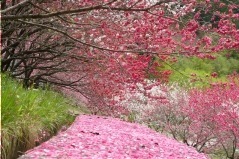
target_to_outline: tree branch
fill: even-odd
[[[31,1],[32,0],[25,0],[13,6],[7,8],[1,11],[1,14],[3,14],[17,8],[22,6]]]
[[[66,10],[60,11],[44,14],[36,14],[20,15],[2,15],[2,20],[9,20],[24,19],[28,18],[35,19],[44,18],[48,18],[50,17],[64,15],[74,13],[84,12],[93,10],[102,9],[108,9],[108,7],[103,7],[106,5],[108,5],[118,0],[114,0],[105,4],[98,5],[90,7],[81,8],[70,10]],[[1,13],[3,13],[2,11]]]

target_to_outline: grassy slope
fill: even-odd
[[[233,57],[227,58],[225,56],[221,55],[217,55],[217,58],[214,60],[205,59],[201,59],[196,57],[192,57],[188,58],[184,57],[179,57],[178,62],[170,64],[172,65],[172,67],[176,70],[174,70],[170,67],[167,65],[165,65],[165,69],[171,70],[174,72],[173,73],[170,77],[169,81],[174,83],[174,82],[182,84],[193,79],[199,79],[191,85],[202,87],[201,86],[207,86],[209,81],[214,82],[222,81],[222,82],[226,81],[228,75],[234,72],[234,71],[239,72],[239,59],[238,57],[234,58]],[[219,75],[216,78],[212,78],[211,73],[215,72]],[[193,74],[197,76],[192,76]]]
[[[20,84],[6,76],[7,75],[2,75],[2,109],[1,107],[2,114],[1,118],[2,126],[2,144],[1,151],[2,149],[1,158],[6,159],[16,158],[17,154],[18,155],[22,153],[18,151],[25,151],[35,146],[41,142],[45,140],[56,133],[62,126],[68,125],[74,120],[74,116],[70,115],[68,111],[80,113],[78,108],[71,106],[70,103],[71,101],[65,98],[61,95],[57,93],[52,91],[31,89],[27,90],[23,89]]]

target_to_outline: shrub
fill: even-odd
[[[61,95],[55,92],[49,90],[31,89],[27,90],[23,89],[21,84],[8,77],[9,76],[2,74],[2,114],[1,118],[2,126],[2,144],[1,151],[2,149],[1,158],[6,159],[15,158],[21,154],[28,149],[32,148],[41,142],[47,139],[52,135],[56,133],[62,126],[70,124],[73,121],[74,117],[69,114],[69,110],[75,109],[69,103],[70,101],[66,99]]]

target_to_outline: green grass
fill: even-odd
[[[232,54],[231,55],[227,57],[227,52],[220,54],[215,54],[217,58],[214,60],[207,59],[203,59],[196,57],[179,57],[177,62],[176,63],[172,63],[168,62],[170,64],[168,65],[163,65],[163,69],[167,70],[171,70],[173,72],[170,76],[169,78],[169,82],[174,83],[178,83],[182,85],[190,82],[193,86],[200,87],[208,86],[210,84],[208,83],[217,82],[226,82],[227,78],[227,74],[228,76],[234,72],[239,72],[239,57]],[[214,78],[210,75],[215,72],[219,75],[215,78]],[[191,82],[193,79],[197,79],[193,82]]]
[[[36,144],[36,140],[41,140],[42,132],[46,132],[48,135],[48,137],[54,135],[62,126],[69,125],[74,120],[74,116],[68,112],[73,112],[77,114],[82,112],[78,108],[71,105],[71,101],[65,98],[60,94],[49,90],[33,89],[25,90],[27,89],[22,88],[21,84],[10,78],[6,75],[2,74],[2,92],[1,99],[2,97],[1,109],[2,113],[1,116],[2,129],[1,134],[2,139],[1,154],[1,159],[9,159],[16,158],[20,154],[28,149],[33,148]]]

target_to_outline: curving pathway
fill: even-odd
[[[119,119],[107,117],[88,115],[82,115],[77,118],[70,128],[37,147],[29,151],[24,155],[19,158],[22,159],[208,159],[207,155],[198,153],[196,150],[176,141],[158,133],[144,126],[138,124],[125,122]]]

